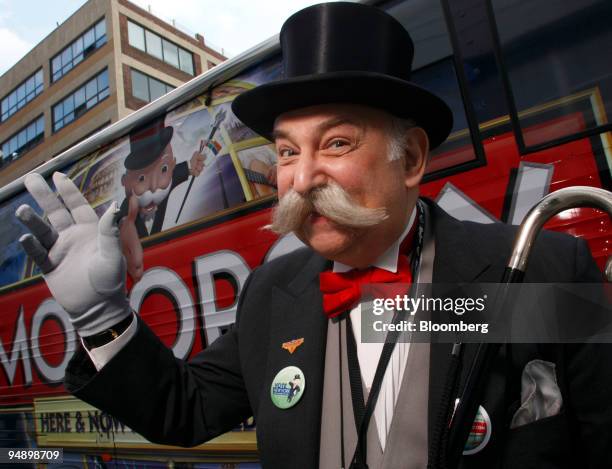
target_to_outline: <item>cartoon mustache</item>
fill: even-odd
[[[154,191],[146,190],[142,195],[136,195],[138,202],[140,208],[144,208],[151,204],[152,202],[156,205],[158,205],[165,200],[169,193],[171,188],[171,184],[169,183],[166,188],[161,189],[161,188]]]
[[[301,195],[292,189],[280,199],[272,214],[272,223],[264,227],[278,234],[285,234],[299,230],[309,215],[315,212],[327,218],[338,225],[348,228],[362,228],[377,225],[388,217],[386,208],[370,208],[364,207],[355,202],[347,192],[336,183],[331,182],[326,185],[315,188],[305,195]]]

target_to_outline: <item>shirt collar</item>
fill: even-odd
[[[397,272],[397,266],[400,246],[405,237],[407,236],[416,218],[416,205],[415,205],[406,226],[400,236],[391,245],[372,265],[372,266],[395,273]],[[338,262],[334,262],[333,267],[333,272],[346,272],[352,270],[354,267]]]

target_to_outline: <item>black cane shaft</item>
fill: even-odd
[[[182,212],[184,206],[193,184],[194,180],[195,180],[195,176],[192,175],[189,184],[182,202],[175,220],[175,223],[178,223],[178,221]],[[210,141],[214,135],[219,126],[215,125],[212,129],[206,142]]]
[[[469,371],[452,419],[449,435],[448,456],[448,467],[453,468],[457,467],[481,401],[491,367],[500,348],[501,343],[480,343]],[[495,308],[502,315],[508,314],[510,298],[508,285],[514,283],[522,283],[524,276],[524,271],[507,267],[504,272],[499,292],[496,299]]]
[[[452,469],[457,467],[479,406],[490,369],[501,344],[495,343],[482,343],[479,346],[475,357],[469,372],[452,420],[449,436],[447,467]]]

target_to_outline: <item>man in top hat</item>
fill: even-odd
[[[254,414],[261,460],[266,468],[420,468],[445,466],[449,423],[454,400],[452,376],[463,381],[475,348],[466,345],[463,367],[458,367],[453,344],[369,344],[361,342],[359,286],[370,283],[416,283],[499,282],[515,230],[500,224],[482,225],[455,220],[430,201],[417,198],[429,150],[444,141],[452,126],[451,112],[442,100],[409,81],[413,47],[410,36],[395,19],[374,7],[340,2],[311,6],[288,18],[280,33],[284,79],[249,90],[234,100],[233,111],[246,125],[275,142],[278,155],[277,177],[279,200],[270,228],[281,233],[292,231],[308,246],[256,268],[240,295],[236,326],[187,363],[176,358],[129,308],[124,292],[123,271],[112,209],[97,222],[84,199],[64,175],[53,175],[66,207],[61,206],[41,178],[30,175],[25,184],[49,215],[54,230],[20,208],[19,215],[37,235],[23,237],[23,246],[40,266],[53,294],[71,316],[85,346],[74,355],[66,371],[65,385],[74,395],[114,415],[153,442],[189,446],[198,444],[235,427],[242,420]],[[612,357],[609,348],[586,345],[541,347],[536,344],[503,349],[484,390],[461,462],[464,468],[519,467],[611,467],[612,377],[606,370]],[[526,281],[566,282],[602,279],[584,241],[557,234],[541,234]],[[99,242],[73,248],[65,232],[87,228]],[[288,402],[286,384],[299,374],[301,391]],[[100,263],[89,271],[82,253],[89,247],[91,261]],[[84,278],[78,297],[65,291]],[[69,209],[77,225],[67,223]],[[296,425],[308,431],[295,433]]]
[[[126,258],[128,270],[134,281],[138,281],[143,275],[143,254],[140,238],[154,234],[162,230],[169,195],[174,188],[188,179],[190,175],[196,177],[202,172],[204,165],[204,155],[197,151],[193,153],[190,161],[177,164],[172,149],[171,141],[174,127],[165,126],[163,117],[130,135],[130,152],[124,162],[126,171],[121,180],[125,190],[125,198],[121,205],[118,217],[120,221],[120,235],[123,252]]]

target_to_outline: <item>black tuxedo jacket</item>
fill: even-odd
[[[151,232],[149,233],[146,227],[145,223],[139,215],[136,218],[135,224],[139,237],[143,238],[159,232],[161,231],[163,225],[169,195],[158,206],[154,216],[154,220],[151,228]],[[171,183],[170,192],[178,185],[186,181],[189,177],[189,171],[187,162],[181,162],[175,166]],[[118,219],[122,218],[128,214],[129,202],[128,198],[125,198],[120,207]]]
[[[265,468],[317,468],[318,462],[327,320],[323,313],[317,275],[331,264],[309,249],[301,249],[257,268],[249,278],[240,298],[237,325],[189,362],[178,360],[141,321],[136,336],[98,373],[84,351],[79,350],[67,367],[65,386],[78,397],[112,414],[153,442],[186,446],[196,445],[231,429],[253,414],[256,420],[258,445],[262,462]],[[612,351],[609,346],[595,345],[551,346],[527,346],[513,345],[510,360],[506,357],[494,368],[483,402],[492,420],[492,436],[487,446],[478,454],[463,457],[461,465],[466,468],[525,467],[612,467]],[[502,224],[483,225],[455,220],[430,201],[436,247],[433,282],[500,282],[516,229]],[[530,262],[526,281],[557,282],[600,282],[601,276],[584,241],[556,233],[545,232],[540,235]],[[520,390],[509,385],[518,382],[524,365],[535,357],[556,362],[559,384],[565,396],[561,414],[509,430],[510,418],[520,403]],[[270,386],[277,371],[294,364],[303,371],[308,385],[298,405],[284,411],[275,407],[270,398]],[[434,425],[449,364],[450,345],[436,344],[431,347],[429,411],[429,446],[439,439]],[[285,341],[304,337],[304,342],[292,355],[280,347]],[[468,345],[465,357],[469,359],[474,347]]]

